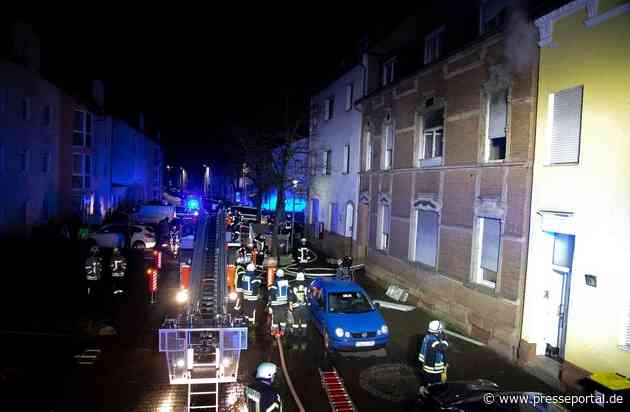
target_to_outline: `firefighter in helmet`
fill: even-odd
[[[88,282],[88,294],[90,294],[92,288],[93,288],[92,284],[101,280],[102,274],[102,257],[100,256],[100,252],[99,247],[95,245],[91,247],[90,252],[90,256],[86,259],[85,266],[86,279]]]
[[[285,333],[287,322],[288,300],[289,285],[288,280],[284,278],[284,269],[277,269],[274,283],[269,288],[269,301],[270,311],[272,315],[272,334],[278,333],[281,335]]]
[[[277,372],[277,368],[275,364],[268,362],[263,362],[257,367],[256,376],[256,380],[245,388],[245,395],[247,402],[247,410],[253,412],[282,412],[282,401],[279,394],[272,386],[275,376]]]
[[[291,315],[291,331],[294,336],[306,337],[307,328],[307,303],[308,287],[306,283],[304,272],[298,272],[295,280],[290,283],[289,292],[289,308]]]
[[[110,268],[112,277],[113,285],[113,294],[118,294],[123,293],[123,287],[122,283],[125,276],[127,266],[127,262],[125,257],[121,254],[120,249],[114,247],[112,257],[110,261]]]
[[[445,352],[449,345],[443,330],[443,324],[438,320],[434,320],[429,323],[429,327],[420,347],[419,355],[418,359],[422,365],[422,374],[426,384],[428,385],[445,381],[446,375],[447,362]]]

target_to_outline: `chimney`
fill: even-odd
[[[103,81],[101,80],[92,80],[92,97],[94,101],[101,110],[105,109],[104,108],[104,93],[105,93]]]

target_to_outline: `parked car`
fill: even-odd
[[[415,412],[432,412],[443,411],[456,412],[489,411],[500,412],[504,411],[541,412],[568,412],[568,410],[559,404],[546,402],[543,394],[535,392],[518,392],[504,391],[496,384],[490,381],[480,379],[474,381],[450,382],[434,384],[423,388],[415,405],[411,410]]]
[[[167,219],[172,220],[175,216],[175,207],[170,205],[154,204],[144,204],[139,206],[138,210],[132,214],[132,220],[138,223],[146,223],[155,224],[159,223],[162,219]]]
[[[123,248],[127,246],[131,246],[135,249],[150,249],[156,247],[156,237],[154,228],[147,225],[134,225],[111,224],[103,226],[94,232],[89,233],[88,239],[96,243],[99,247],[110,248],[118,247]],[[130,245],[125,245],[126,233],[130,240]]]
[[[380,312],[377,304],[373,304],[364,290],[357,284],[353,282],[325,279],[317,279],[312,283],[309,298],[311,316],[314,326],[322,334],[326,350],[347,350],[370,349],[385,346],[389,340],[389,329]]]

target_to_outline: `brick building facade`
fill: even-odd
[[[497,30],[492,30],[499,15],[495,10],[490,18],[480,6],[479,34],[472,43],[448,37],[448,30],[458,24],[445,18],[443,27],[424,33],[423,64],[399,80],[385,74],[396,69],[383,66],[381,82],[360,103],[363,114],[362,163],[358,217],[358,238],[369,274],[386,285],[397,284],[407,287],[420,306],[429,310],[455,328],[473,336],[509,358],[514,358],[518,350],[528,234],[528,219],[531,188],[537,63],[534,37],[531,48],[525,47],[526,57],[512,58],[514,49],[533,36],[533,26],[528,22],[517,19],[518,11],[509,9],[507,1],[502,3],[511,17]],[[394,49],[381,60],[382,65],[398,61]],[[416,19],[419,28],[428,16]]]

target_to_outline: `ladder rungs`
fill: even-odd
[[[188,409],[216,409],[216,406],[189,406]]]
[[[209,392],[190,392],[190,395],[206,395],[215,394],[218,392],[207,391]]]

